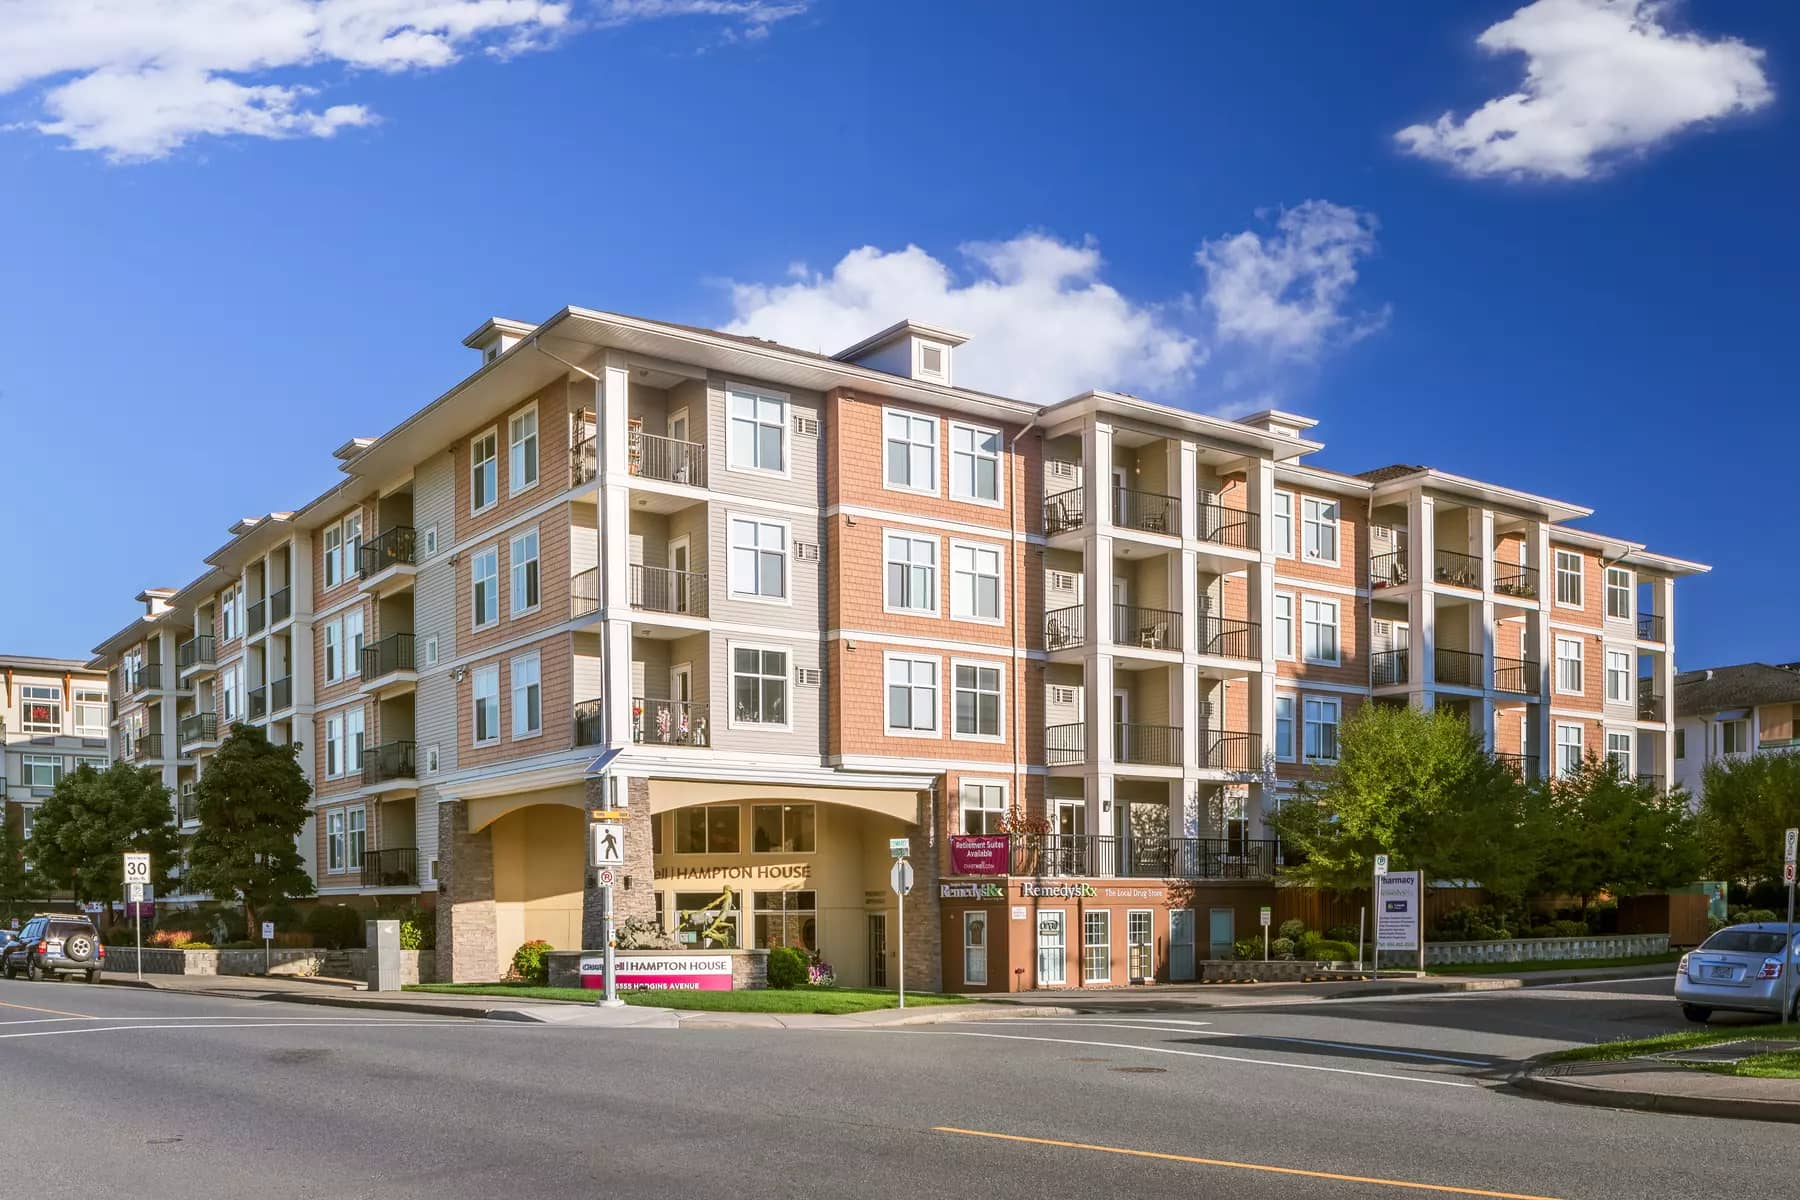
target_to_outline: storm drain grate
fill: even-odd
[[[1800,1042],[1760,1039],[1745,1039],[1684,1049],[1651,1056],[1662,1061],[1713,1064],[1733,1064],[1759,1055],[1800,1050]]]

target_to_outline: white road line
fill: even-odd
[[[1180,1026],[1163,1026],[1144,1023],[1122,1024],[1110,1021],[1085,1021],[1067,1018],[1032,1018],[1033,1024],[1040,1026],[1065,1026],[1170,1032],[1210,1038],[1243,1038],[1410,1058],[1483,1068],[1494,1065],[1493,1059],[1474,1059],[1370,1044],[1348,1043],[1330,1040],[1247,1032],[1234,1032],[1222,1030],[1201,1030]]]
[[[11,1033],[0,1033],[0,1040],[70,1035],[88,1035],[114,1032],[168,1030],[188,1032],[228,1029],[305,1028],[344,1028],[345,1022],[271,1021],[223,1025],[196,1026],[191,1024],[85,1025],[72,1028]],[[372,1021],[352,1022],[351,1027],[380,1028],[453,1028],[467,1023],[452,1020],[416,1021]]]
[[[1480,1090],[1481,1085],[1465,1081],[1410,1075],[1403,1075],[1306,1064],[1290,1063],[1206,1052],[1079,1039],[1045,1038],[967,1031],[934,1031],[928,1035],[966,1037],[1038,1042],[1097,1047],[1181,1056],[1251,1065],[1373,1078],[1426,1085]]]

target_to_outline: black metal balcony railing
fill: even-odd
[[[1540,663],[1530,659],[1495,656],[1494,662],[1494,686],[1496,690],[1513,693],[1536,694],[1540,689]]]
[[[132,757],[134,761],[158,760],[163,758],[163,735],[146,733],[138,736],[132,744]]]
[[[1046,763],[1050,766],[1080,765],[1085,760],[1085,724],[1077,722],[1046,727],[1045,748]]]
[[[134,693],[164,687],[163,664],[159,661],[146,661],[141,664],[133,681],[131,689]]]
[[[1478,590],[1482,588],[1482,563],[1479,557],[1462,552],[1443,548],[1434,548],[1434,576],[1438,583]]]
[[[273,713],[282,711],[292,706],[292,676],[286,676],[271,682],[268,686],[269,690],[269,711]]]
[[[591,433],[574,442],[570,449],[570,487],[578,487],[597,478],[597,440],[595,435]]]
[[[574,727],[574,742],[576,746],[595,746],[601,744],[603,733],[603,702],[598,698],[577,703],[574,707],[573,723]]]
[[[361,885],[365,887],[410,887],[418,884],[417,848],[403,847],[364,851],[361,872]]]
[[[663,698],[633,697],[633,740],[638,743],[653,745],[704,747],[709,746],[708,709],[707,704]]]
[[[1533,782],[1538,776],[1538,756],[1519,753],[1496,753],[1492,756],[1497,762],[1506,767],[1522,782]]]
[[[392,527],[358,548],[357,557],[359,577],[366,580],[392,567],[416,564],[417,537],[414,527],[401,525]]]
[[[177,648],[178,669],[184,671],[200,665],[213,663],[215,659],[215,638],[211,635],[199,635],[182,643]]]
[[[269,594],[268,600],[270,625],[276,625],[292,616],[292,590],[290,586],[285,586]]]
[[[599,607],[598,590],[598,568],[590,568],[572,575],[570,588],[571,606],[571,618],[579,618],[596,613]]]
[[[1437,683],[1471,688],[1483,686],[1482,677],[1482,655],[1468,651],[1439,647],[1434,650],[1435,679]]]
[[[1268,878],[1273,875],[1276,847],[1274,840],[1237,838],[1122,838],[1109,835],[1063,834],[1014,835],[1011,841],[1009,871],[1016,876],[1055,877],[1113,877],[1203,879]]]
[[[211,741],[217,739],[217,720],[215,712],[197,712],[181,718],[178,724],[179,740],[183,746],[204,741]]]
[[[179,797],[177,807],[178,821],[183,824],[198,822],[199,814],[197,796],[191,793],[184,793]]]
[[[1662,615],[1650,612],[1639,612],[1637,619],[1637,636],[1639,640],[1659,642],[1665,641],[1664,630],[1664,619]]]
[[[1079,648],[1086,644],[1085,620],[1085,607],[1078,605],[1047,611],[1044,618],[1044,648],[1051,651]]]
[[[1180,502],[1178,497],[1126,488],[1115,487],[1111,493],[1113,506],[1112,523],[1116,526],[1156,533],[1180,535]]]
[[[247,605],[245,618],[246,634],[253,635],[263,632],[267,625],[267,600],[259,600]]]
[[[1659,773],[1639,771],[1636,775],[1638,783],[1647,784],[1659,793],[1666,790],[1664,776]]]
[[[365,748],[362,754],[362,781],[365,786],[396,780],[416,779],[416,742],[409,740],[401,740]]]
[[[1078,487],[1056,493],[1045,498],[1043,521],[1045,535],[1052,535],[1081,527],[1086,521],[1086,500],[1085,489]]]
[[[1198,508],[1197,537],[1204,542],[1238,549],[1257,550],[1260,544],[1258,514],[1209,502],[1201,502]]]
[[[1126,604],[1113,604],[1112,609],[1112,639],[1115,645],[1148,649],[1180,651],[1182,647],[1181,630],[1181,614],[1173,611]]]
[[[369,646],[365,646],[361,651],[360,674],[363,681],[368,682],[395,672],[416,670],[415,639],[413,633],[394,633]]]
[[[1114,725],[1114,756],[1116,761],[1127,764],[1161,766],[1181,766],[1181,727],[1127,722]]]
[[[629,602],[633,608],[657,612],[698,616],[706,616],[707,578],[705,572],[681,571],[631,563],[628,574]]]
[[[1197,619],[1199,640],[1196,648],[1199,653],[1214,656],[1244,659],[1259,659],[1261,654],[1259,623],[1207,615],[1202,615]]]
[[[268,714],[268,689],[266,685],[250,689],[247,694],[247,717],[252,720],[264,717]]]
[[[1539,595],[1538,572],[1536,568],[1519,564],[1511,564],[1496,562],[1494,568],[1495,574],[1494,587],[1495,593],[1533,600]]]
[[[704,445],[633,430],[628,440],[628,456],[631,473],[640,477],[701,487],[706,487],[706,462]]]
[[[1260,739],[1257,734],[1245,732],[1202,730],[1199,736],[1199,764],[1200,768],[1240,772],[1251,772],[1261,769]]]
[[[1402,586],[1408,582],[1409,576],[1405,551],[1393,551],[1375,555],[1370,558],[1370,587],[1381,588]]]
[[[1401,648],[1376,652],[1371,657],[1372,681],[1373,686],[1388,686],[1409,683],[1409,649]]]
[[[1640,678],[1637,697],[1638,720],[1662,720],[1664,696],[1656,691],[1653,678]]]

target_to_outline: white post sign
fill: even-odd
[[[1375,926],[1377,953],[1383,950],[1402,951],[1418,951],[1421,946],[1420,909],[1420,872],[1391,872],[1379,878],[1376,893],[1376,909]]]
[[[123,877],[132,900],[137,902],[133,909],[136,970],[137,979],[142,982],[142,948],[141,927],[142,901],[145,888],[151,877],[150,854],[142,852],[126,852],[123,856]]]
[[[898,913],[897,947],[898,981],[898,1006],[903,1010],[905,1006],[904,946],[904,898],[912,889],[914,881],[913,869],[908,859],[900,858],[894,862],[890,875],[890,884],[897,897]]]
[[[1785,831],[1784,842],[1784,880],[1787,886],[1788,911],[1787,916],[1785,964],[1783,976],[1782,1024],[1786,1024],[1793,1011],[1792,987],[1796,966],[1794,959],[1796,864],[1800,854],[1800,829],[1790,828]]]
[[[1265,962],[1269,961],[1270,955],[1270,929],[1272,922],[1272,908],[1268,906],[1261,906],[1260,911],[1260,923],[1264,936]]]

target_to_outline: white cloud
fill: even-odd
[[[1415,155],[1447,163],[1469,176],[1539,177],[1576,180],[1592,178],[1623,157],[1643,152],[1692,126],[1765,107],[1774,94],[1763,68],[1764,51],[1731,37],[1710,39],[1696,33],[1671,31],[1663,21],[1674,5],[1660,0],[1537,0],[1483,31],[1476,43],[1491,54],[1518,52],[1526,56],[1526,76],[1519,90],[1491,100],[1463,118],[1447,112],[1430,125],[1411,125],[1395,134],[1402,147]]]
[[[1203,301],[1213,316],[1218,340],[1253,345],[1272,357],[1310,358],[1332,340],[1355,340],[1376,328],[1385,320],[1385,313],[1358,315],[1347,310],[1349,295],[1358,278],[1358,263],[1374,251],[1377,222],[1372,215],[1322,200],[1310,200],[1279,214],[1274,233],[1266,238],[1250,230],[1205,243],[1195,258],[1208,278]]]
[[[32,88],[42,104],[44,118],[25,126],[121,162],[160,158],[198,137],[234,135],[268,138],[327,137],[343,128],[372,123],[376,115],[356,102],[325,105],[315,100],[327,79],[294,80],[295,71],[356,70],[397,73],[446,67],[473,52],[505,57],[544,47],[585,22],[611,28],[671,16],[696,16],[724,23],[743,36],[757,36],[806,5],[750,0],[334,0],[0,0],[0,94]]]

